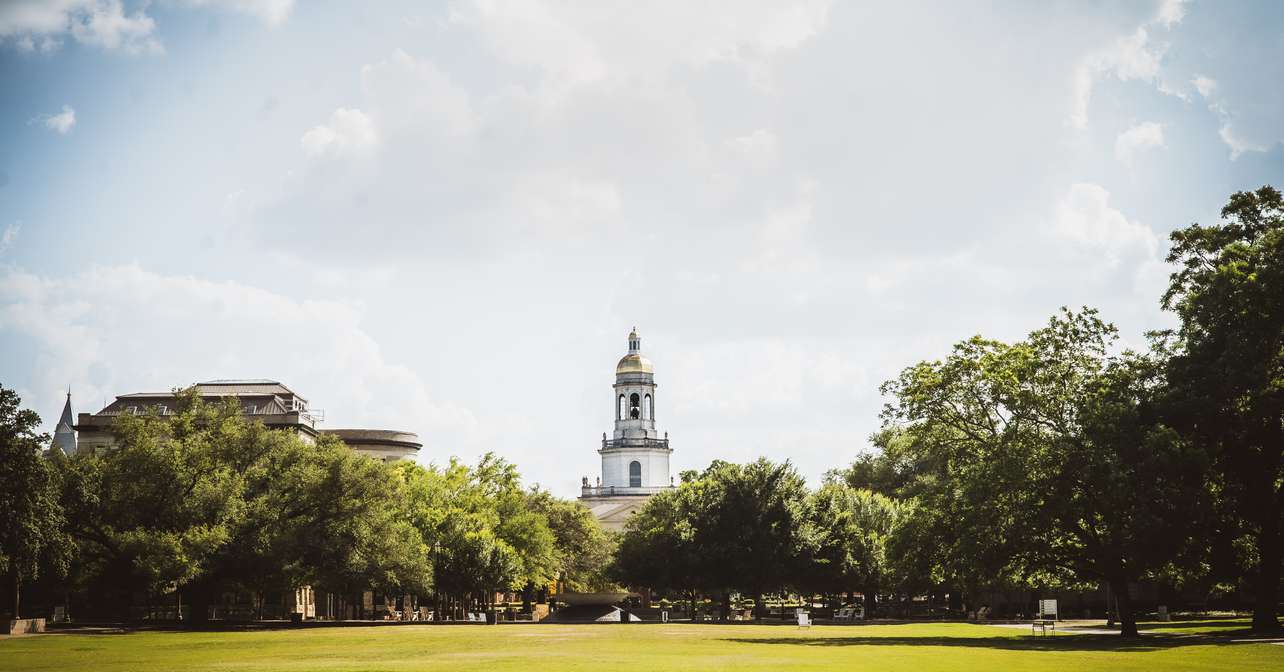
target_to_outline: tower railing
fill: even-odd
[[[665,490],[671,489],[675,486],[667,486],[626,487],[622,486],[583,486],[581,489],[581,497],[605,497],[614,496],[643,495],[652,495],[657,494]]]
[[[612,439],[602,438],[602,450],[617,449],[634,449],[641,448],[645,449],[650,448],[669,449],[669,440],[666,438],[661,439],[643,438],[630,438]]]

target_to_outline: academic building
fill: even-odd
[[[423,447],[417,435],[407,431],[384,429],[318,429],[317,424],[324,420],[324,411],[309,408],[309,401],[278,381],[251,379],[247,380],[216,380],[194,384],[197,394],[208,403],[220,403],[229,398],[236,400],[246,421],[261,422],[268,428],[292,432],[305,441],[314,441],[321,435],[333,435],[357,453],[385,461],[413,459]],[[213,607],[214,618],[247,619],[253,617],[273,619],[298,618],[380,618],[393,608],[375,591],[363,591],[361,604],[348,603],[329,593],[318,593],[307,585],[265,594],[256,605],[252,596],[238,592],[225,593]],[[73,415],[70,391],[54,433],[53,444],[67,454],[108,450],[115,444],[111,425],[118,416],[154,413],[163,416],[176,414],[178,398],[174,391],[122,394],[98,412]],[[177,618],[174,608],[149,605],[140,614],[163,620]],[[416,602],[415,596],[398,596],[398,604],[403,610]]]
[[[310,442],[323,434],[336,436],[356,452],[387,461],[413,458],[422,447],[416,434],[406,431],[383,429],[318,429],[316,424],[324,420],[324,411],[309,409],[309,401],[279,382],[270,380],[253,379],[249,380],[217,380],[199,383],[194,386],[198,395],[207,402],[219,403],[228,398],[235,399],[246,420],[262,422],[268,428],[289,431]],[[140,415],[153,412],[163,416],[176,413],[177,397],[175,391],[163,392],[143,392],[121,395],[97,413],[79,413],[73,425],[66,427],[72,417],[70,393],[55,433],[55,442],[66,454],[110,448],[114,440],[111,427],[116,417],[123,415]]]

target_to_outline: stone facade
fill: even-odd
[[[667,434],[661,436],[656,427],[657,390],[652,362],[641,354],[640,338],[635,328],[629,335],[629,352],[617,363],[615,383],[612,388],[612,404],[614,419],[614,432],[610,439],[604,433],[598,453],[601,457],[601,473],[593,486],[587,477],[582,480],[581,501],[591,509],[598,520],[608,529],[622,530],[628,517],[642,506],[650,496],[673,486],[669,461],[672,452]]]

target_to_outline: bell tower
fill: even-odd
[[[672,486],[669,461],[672,451],[666,434],[662,436],[656,429],[657,390],[652,362],[642,354],[641,339],[636,327],[629,333],[627,354],[617,363],[611,395],[614,430],[610,438],[604,433],[599,451],[601,458],[601,475],[596,484],[591,485],[584,479],[581,498],[596,512],[611,511],[598,517],[610,528],[622,524],[622,517],[641,506],[647,497]],[[621,506],[614,508],[597,508],[617,499]]]
[[[656,387],[651,362],[641,355],[641,340],[635,328],[629,333],[629,353],[619,361],[616,372],[616,381],[613,387],[616,411],[613,437],[617,440],[628,438],[642,438],[657,439],[654,416]]]

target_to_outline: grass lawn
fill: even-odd
[[[150,631],[96,634],[53,634],[0,638],[0,670],[48,671],[243,670],[520,670],[530,672],[545,670],[778,670],[783,669],[913,671],[992,669],[1233,670],[1284,670],[1284,645],[1256,642],[1238,643],[1244,621],[1150,624],[1141,641],[1124,642],[1117,637],[1063,634],[1038,639],[1013,629],[959,623],[819,626],[804,630],[788,626],[678,624],[448,626],[412,625],[203,632]]]

